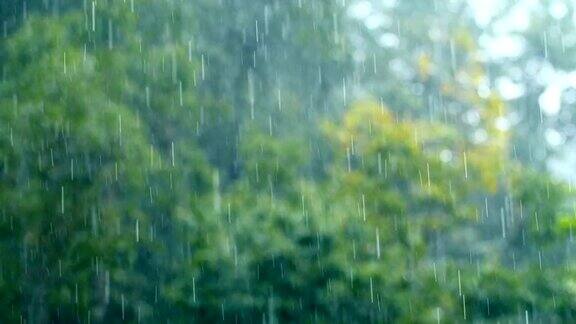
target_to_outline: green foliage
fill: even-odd
[[[390,53],[373,48],[373,34],[348,17],[346,6],[339,1],[150,0],[144,1],[101,0],[97,1],[51,3],[59,14],[49,13],[48,1],[30,1],[23,19],[15,17],[17,3],[0,4],[0,17],[6,21],[6,36],[0,40],[0,286],[0,321],[5,322],[346,322],[413,322],[507,321],[528,318],[544,321],[573,321],[576,314],[576,285],[571,244],[574,216],[572,191],[564,184],[509,159],[510,134],[498,125],[508,109],[495,90],[482,94],[486,74],[469,17],[451,14],[444,28],[436,23],[429,33],[434,4],[402,1],[384,13],[406,18],[400,45],[393,52],[407,65],[407,79],[395,74]],[[377,95],[380,100],[357,100],[356,87]],[[449,38],[433,39],[439,27],[450,30]],[[374,51],[372,73],[367,70],[366,50]],[[417,95],[407,90],[409,86],[422,91]],[[456,4],[435,4],[447,10]]]

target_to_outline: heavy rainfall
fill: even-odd
[[[0,323],[576,323],[576,191],[576,3],[568,0],[9,0],[0,1]]]

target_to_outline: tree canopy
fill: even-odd
[[[499,35],[503,20],[520,5],[506,1],[488,23],[480,24],[469,1],[186,0],[10,0],[0,3],[0,69],[0,322],[63,323],[144,322],[403,322],[573,322],[576,317],[576,274],[573,234],[576,218],[571,182],[555,175],[549,163],[569,149],[574,116],[561,108],[559,117],[537,106],[548,89],[530,69],[571,70],[575,36],[574,20],[556,17],[561,3],[565,17],[574,16],[572,3],[546,0],[526,13],[536,19],[514,34],[526,47],[516,58],[493,58],[482,40]],[[512,98],[497,85],[513,81],[523,86],[522,94]],[[553,131],[565,140],[562,147],[547,140]]]

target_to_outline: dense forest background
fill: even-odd
[[[476,1],[450,0],[1,0],[0,15],[0,323],[223,322],[274,323],[387,322],[422,323],[451,322],[576,322],[575,198],[573,193],[576,85],[576,9],[573,1]]]

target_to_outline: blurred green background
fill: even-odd
[[[573,1],[299,0],[1,0],[0,11],[0,323],[184,323],[199,322],[270,323],[455,323],[459,322],[554,323],[576,322],[576,255],[574,251],[576,153],[576,6]]]

